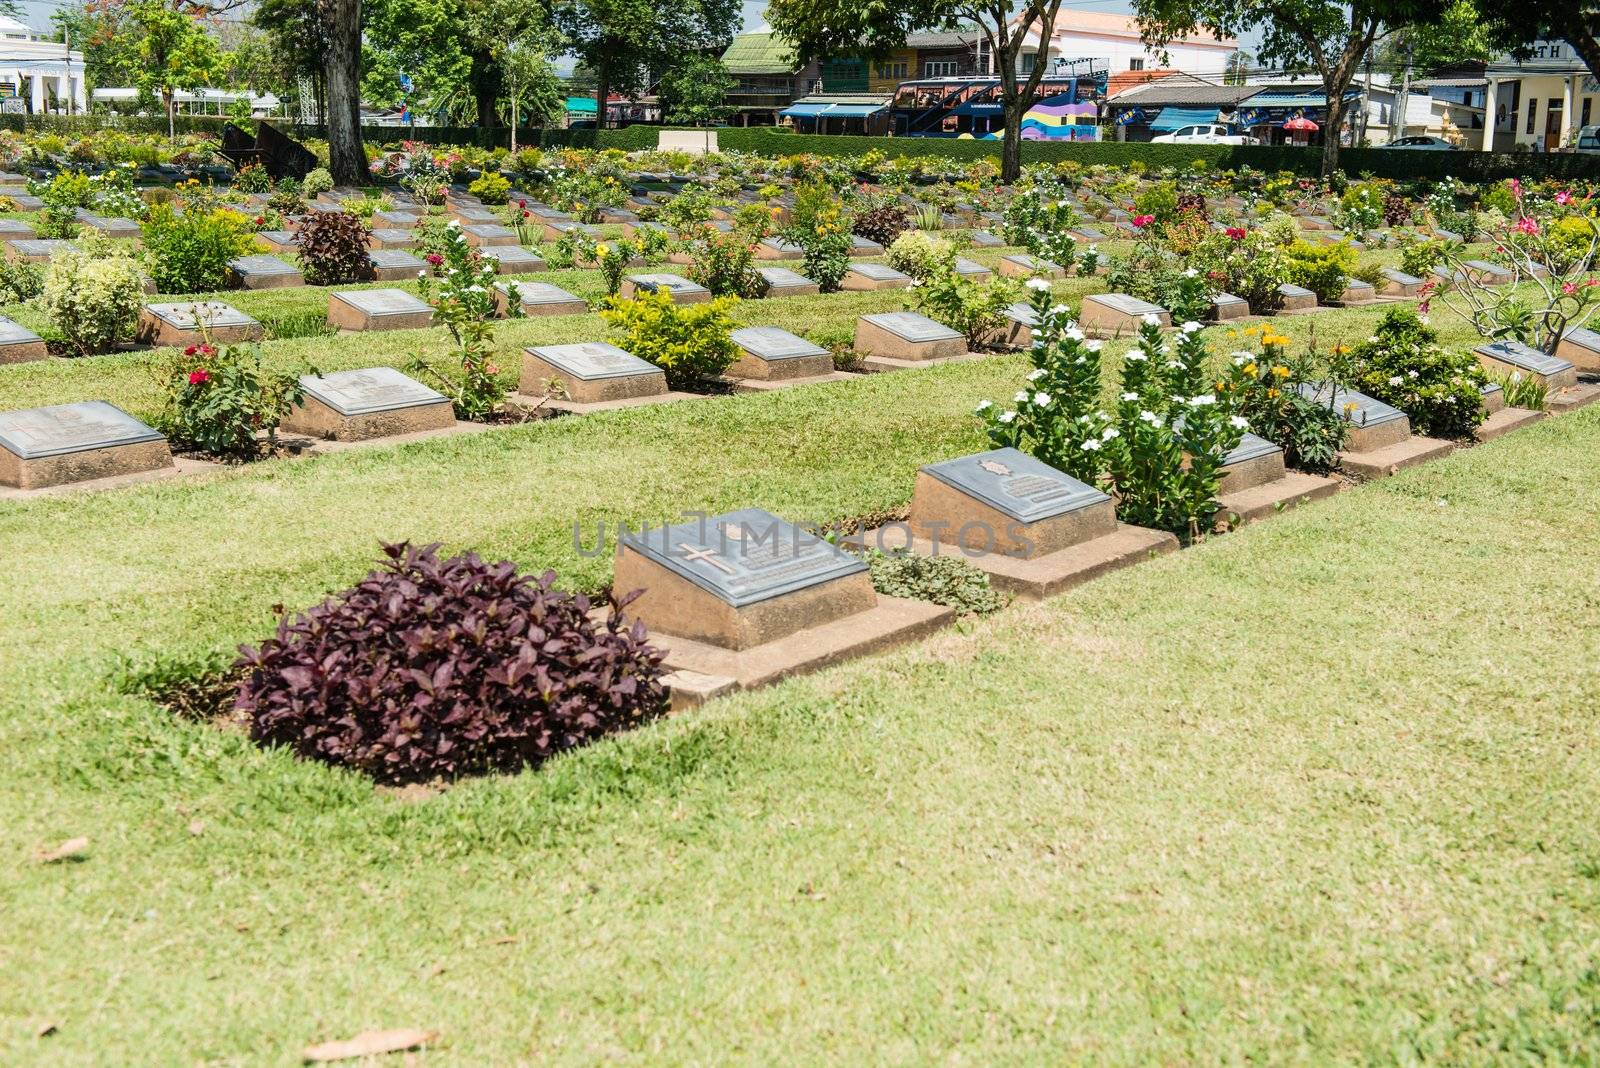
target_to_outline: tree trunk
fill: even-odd
[[[493,57],[486,49],[472,53],[471,61],[470,82],[476,103],[477,125],[482,129],[490,129],[499,126],[495,105],[499,88],[499,80],[493,67]]]
[[[597,132],[605,128],[607,116],[607,100],[610,92],[611,78],[611,44],[609,40],[602,40],[601,45],[600,60],[596,70],[596,86],[595,95],[597,112],[596,127]]]
[[[1321,161],[1321,176],[1325,179],[1330,178],[1338,168],[1340,147],[1339,142],[1340,127],[1343,120],[1344,106],[1341,88],[1337,95],[1331,91],[1327,94],[1327,110],[1324,128],[1324,142]]]
[[[1021,134],[1021,122],[1026,110],[1025,101],[1018,99],[1006,104],[1004,111],[1004,138],[1002,150],[1001,184],[1014,185],[1020,176]]]
[[[348,185],[365,184],[368,174],[360,127],[361,0],[319,0],[319,8],[327,25],[328,45],[324,60],[328,108],[327,129],[331,175],[337,183]]]
[[[1600,44],[1593,35],[1578,26],[1568,33],[1565,39],[1575,50],[1595,77],[1600,79]]]
[[[175,140],[175,96],[171,89],[164,88],[162,94],[169,125],[169,141]]]

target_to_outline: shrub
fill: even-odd
[[[956,255],[955,246],[946,238],[919,230],[909,230],[896,239],[887,249],[887,263],[895,269],[915,279],[925,279],[932,276],[935,272],[952,266]]]
[[[1506,406],[1535,411],[1544,411],[1548,397],[1548,387],[1537,377],[1514,371],[1488,374],[1489,381],[1500,386]]]
[[[874,206],[856,216],[853,230],[855,234],[888,248],[903,234],[911,229],[909,215],[903,206],[896,204]]]
[[[972,348],[987,343],[993,333],[1005,321],[1007,308],[1021,298],[1021,286],[1013,280],[998,277],[988,282],[978,282],[961,275],[951,267],[945,267],[920,283],[912,292],[917,310],[963,334]]]
[[[372,277],[371,263],[368,254],[368,232],[361,219],[354,215],[340,212],[315,212],[302,221],[297,232],[298,256],[306,281],[314,285],[328,285],[364,281]]]
[[[1422,279],[1443,260],[1446,247],[1443,241],[1424,239],[1410,239],[1403,243],[1400,250],[1401,258],[1400,268],[1403,272]]]
[[[132,339],[143,300],[143,279],[137,264],[126,256],[95,256],[80,252],[58,256],[51,261],[41,298],[43,310],[74,353],[83,355],[107,351],[116,343]]]
[[[486,563],[473,552],[440,560],[434,546],[418,549],[404,543],[383,546],[387,561],[354,587],[281,624],[259,648],[241,648],[236,709],[248,718],[256,741],[287,746],[301,756],[355,769],[383,783],[401,783],[520,768],[618,730],[639,724],[664,710],[661,653],[646,644],[642,623],[625,629],[617,603],[602,623],[591,619],[589,598],[559,590],[550,571],[537,579],[519,574],[511,562]]]
[[[1004,608],[1009,600],[993,588],[988,574],[957,556],[929,556],[897,550],[885,551],[874,548],[865,553],[874,590],[885,596],[926,601],[956,610],[960,614],[986,615]]]
[[[42,265],[0,260],[0,304],[10,304],[29,300],[40,295],[44,287],[45,273]]]
[[[1338,302],[1348,285],[1350,274],[1356,263],[1356,253],[1344,240],[1336,244],[1315,246],[1303,241],[1297,241],[1287,249],[1284,265],[1286,281],[1313,291],[1321,304]]]
[[[507,203],[511,183],[500,174],[493,172],[485,172],[468,186],[468,192],[487,205],[503,205]]]
[[[277,428],[292,409],[304,399],[298,371],[263,371],[259,351],[252,346],[216,346],[206,343],[186,347],[171,358],[160,374],[167,401],[157,423],[174,445],[225,457],[254,458],[260,453],[256,435],[264,430],[269,445],[276,442]]]
[[[1447,351],[1438,345],[1438,335],[1409,308],[1392,308],[1386,313],[1372,337],[1349,351],[1351,365],[1349,378],[1354,388],[1407,413],[1414,433],[1436,437],[1459,438],[1468,437],[1486,416],[1481,389],[1489,380],[1475,356],[1465,351]]]
[[[725,234],[707,226],[696,240],[694,263],[689,266],[687,273],[690,279],[704,286],[715,296],[759,297],[765,289],[765,283],[755,266],[753,246],[747,233],[739,229]]]
[[[245,194],[270,192],[273,185],[272,178],[260,164],[248,164],[238,170],[233,177],[231,184],[234,189]]]
[[[313,198],[324,192],[328,192],[334,189],[334,183],[330,173],[327,169],[319,167],[313,169],[307,173],[301,184],[302,195],[307,198]]]
[[[457,419],[482,420],[491,416],[505,399],[507,389],[500,381],[493,348],[496,308],[493,288],[497,268],[468,244],[458,224],[451,222],[447,228],[448,240],[440,260],[441,274],[437,289],[426,278],[419,281],[420,296],[435,308],[434,323],[446,326],[455,344],[458,370],[443,371],[429,364],[419,354],[411,367],[427,374],[441,392],[450,397]]]
[[[622,349],[663,369],[670,390],[702,388],[708,380],[722,374],[737,358],[738,350],[730,335],[734,325],[728,312],[738,299],[718,296],[707,303],[675,305],[666,288],[628,300],[613,300],[610,307],[601,311],[602,318],[611,326],[613,338]]]
[[[236,211],[224,208],[178,212],[169,205],[152,207],[144,225],[143,238],[147,269],[162,293],[195,293],[221,290],[228,285],[228,263],[255,250],[257,245],[252,233],[250,220]]]
[[[1323,380],[1310,353],[1295,359],[1287,354],[1288,338],[1273,333],[1269,327],[1252,327],[1245,330],[1246,335],[1259,335],[1263,351],[1258,355],[1248,351],[1236,352],[1219,391],[1229,397],[1232,407],[1246,420],[1251,431],[1284,449],[1286,464],[1311,473],[1326,473],[1334,469],[1348,430],[1343,414],[1301,393],[1299,384]]]

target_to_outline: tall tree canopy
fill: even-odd
[[[1011,182],[1020,173],[1021,125],[1024,114],[1035,101],[1047,64],[1043,62],[1062,0],[910,0],[902,5],[864,4],[856,0],[773,0],[767,17],[774,30],[792,43],[799,56],[861,56],[872,59],[903,45],[909,33],[974,25],[986,37],[1000,82],[1005,134],[1002,155],[1002,179]],[[1019,58],[1027,46],[1037,48],[1040,59],[1025,76],[1019,70]]]
[[[612,92],[636,94],[649,89],[653,72],[665,71],[681,62],[686,55],[726,45],[741,20],[740,0],[681,0],[661,5],[639,0],[558,0],[554,19],[572,54],[594,72],[599,123],[604,125],[607,99]]]
[[[1540,41],[1563,41],[1569,44],[1595,77],[1600,78],[1600,8],[1578,0],[1528,0],[1528,2],[1497,6],[1486,5],[1480,13],[1490,40],[1498,48],[1526,56],[1530,47]]]
[[[1146,42],[1158,48],[1206,28],[1235,37],[1259,31],[1258,61],[1288,68],[1313,70],[1321,77],[1327,102],[1321,170],[1325,176],[1337,169],[1340,131],[1346,114],[1344,96],[1366,55],[1386,27],[1436,21],[1441,17],[1446,0],[1400,0],[1394,2],[1319,0],[1133,0]]]

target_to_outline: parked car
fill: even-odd
[[[1459,150],[1458,146],[1440,137],[1429,135],[1416,135],[1398,138],[1380,147],[1398,149],[1449,151],[1455,151]]]
[[[1600,153],[1600,126],[1591,125],[1580,128],[1575,145],[1575,151],[1582,153]]]
[[[1152,138],[1153,143],[1176,144],[1213,144],[1252,145],[1260,143],[1258,139],[1232,131],[1228,126],[1217,124],[1202,124],[1182,127],[1170,133],[1156,136]]]

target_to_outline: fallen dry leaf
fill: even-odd
[[[393,1029],[363,1032],[350,1039],[323,1043],[305,1048],[301,1057],[305,1062],[322,1063],[409,1050],[426,1044],[436,1038],[437,1032],[412,1029]]]
[[[35,1030],[35,1037],[42,1038],[50,1036],[56,1033],[59,1029],[59,1024],[54,1021],[48,1021],[37,1026]]]
[[[203,821],[196,819],[189,823],[188,830],[191,835],[198,836],[204,832],[205,826]]]
[[[63,842],[51,850],[41,850],[36,855],[37,860],[42,863],[55,863],[77,855],[87,848],[90,840],[86,837],[76,837]]]

